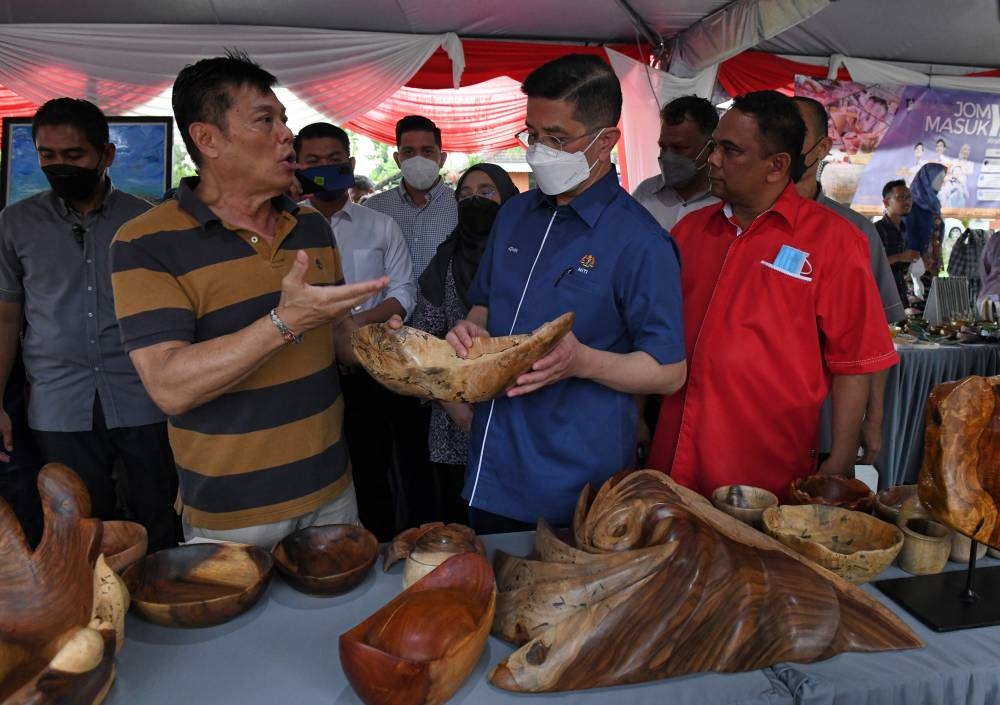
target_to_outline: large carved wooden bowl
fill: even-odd
[[[44,518],[44,534],[36,550],[30,550],[19,523],[9,506],[0,499],[0,701],[6,705],[59,705],[75,703],[96,704],[104,699],[114,677],[114,656],[124,643],[124,620],[129,598],[121,580],[98,553],[103,523],[90,517],[90,500],[82,481],[65,465],[49,464],[39,473],[38,484]]]
[[[357,587],[369,573],[379,553],[378,540],[371,532],[361,526],[339,524],[309,527],[292,533],[277,544],[272,552],[275,565],[287,582],[299,591],[315,595],[337,595],[345,593]]]
[[[148,536],[146,528],[142,525],[135,522],[114,520],[103,522],[103,534],[100,549],[111,569],[120,574],[131,565],[145,556],[148,546]]]
[[[870,512],[874,501],[874,494],[863,481],[853,478],[847,478],[842,476],[816,475],[800,478],[791,482],[790,495],[793,504],[815,504],[839,507],[864,512]]]
[[[488,562],[479,554],[467,553],[450,558],[351,630],[341,635],[339,645],[341,664],[350,684],[366,705],[438,705],[449,699],[458,689],[474,668],[485,645],[494,616],[496,593],[493,572]]]
[[[762,518],[765,531],[785,545],[809,559],[854,584],[862,584],[876,577],[892,563],[903,546],[903,533],[896,527],[869,515],[836,507],[821,505],[778,506],[765,510]]]
[[[476,339],[467,359],[459,357],[449,343],[417,329],[406,327],[394,330],[383,324],[369,324],[352,333],[352,346],[360,362],[373,378],[392,391],[402,394],[445,401],[482,402],[498,396],[571,330],[575,316],[571,311],[542,326],[531,334]]]
[[[244,612],[256,603],[271,577],[273,562],[269,553],[257,547],[237,544],[201,543],[166,549],[154,553],[127,569],[122,577],[132,596],[133,609],[141,616],[160,625],[174,627],[206,627],[224,623]]]

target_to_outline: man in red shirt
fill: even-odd
[[[830,457],[818,468],[820,473],[852,475],[872,373],[893,366],[897,360],[871,271],[866,243],[849,223],[827,209],[798,195],[791,177],[801,172],[804,124],[792,100],[772,90],[738,96],[713,133],[714,149],[709,159],[711,190],[723,202],[688,214],[671,231],[680,250],[686,348],[689,364],[688,382],[681,392],[664,399],[651,451],[650,466],[670,472],[674,479],[706,495],[722,484],[740,483],[764,487],[784,498],[792,479],[816,472],[820,407],[826,394],[833,389],[833,445]]]

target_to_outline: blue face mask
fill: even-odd
[[[794,277],[802,279],[809,280],[810,278],[803,275],[802,269],[807,263],[808,253],[787,245],[783,245],[779,251],[773,262],[761,261],[764,265]],[[809,271],[804,274],[811,274],[812,270],[810,265]]]
[[[349,188],[354,185],[354,175],[350,162],[345,163],[313,167],[302,170],[296,172],[304,194],[314,194],[321,200],[335,201],[344,195]]]

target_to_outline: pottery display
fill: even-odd
[[[902,548],[904,537],[898,528],[879,519],[859,512],[823,505],[801,505],[769,508],[763,514],[763,524],[766,532],[790,548],[854,584],[862,584],[876,577],[890,565]]]
[[[874,494],[862,480],[835,475],[817,475],[795,479],[790,485],[790,496],[793,504],[819,504],[866,512],[870,512],[875,499]]]
[[[762,488],[744,485],[727,485],[717,488],[712,494],[711,501],[716,508],[747,524],[759,529],[762,525],[761,518],[765,509],[778,505],[778,499],[776,495]]]
[[[113,520],[103,522],[103,530],[100,551],[104,556],[110,568],[120,574],[127,568],[145,555],[148,547],[148,537],[146,528],[137,522]]]
[[[900,511],[907,500],[915,499],[918,503],[916,483],[908,485],[898,485],[885,488],[879,491],[876,495],[874,506],[875,514],[884,521],[895,525],[900,515]]]
[[[411,327],[392,329],[386,324],[369,324],[352,333],[352,346],[361,364],[371,376],[387,388],[396,393],[443,401],[482,402],[498,396],[562,339],[572,329],[574,313],[566,313],[529,334],[498,337],[476,338],[467,358],[460,358],[448,342]]]
[[[912,517],[901,523],[900,527],[904,534],[904,543],[899,555],[899,567],[906,572],[916,575],[935,574],[941,572],[947,563],[951,549],[951,532],[943,525],[933,520],[916,517]]]
[[[165,549],[150,555],[126,570],[122,577],[131,594],[133,610],[145,619],[164,626],[179,627],[206,627],[224,623],[243,613],[257,602],[271,577],[273,562],[271,555],[259,547],[227,543],[199,543]]]
[[[314,595],[336,595],[346,593],[360,584],[369,573],[379,553],[378,540],[372,533],[360,526],[339,524],[308,527],[292,533],[277,544],[272,552],[275,566],[289,584],[297,590]]]
[[[365,705],[439,705],[449,699],[467,678],[477,663],[485,645],[494,615],[496,596],[493,571],[486,559],[473,552],[451,557],[362,622],[341,636],[339,641],[340,661],[348,681]]]

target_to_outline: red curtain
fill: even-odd
[[[746,51],[723,62],[719,67],[718,80],[729,94],[734,97],[748,92],[760,90],[777,90],[789,96],[794,95],[794,75],[799,74],[822,79],[827,77],[828,68],[824,66],[797,62],[773,55],[754,51]],[[842,67],[836,76],[840,80],[850,80],[850,74]]]

